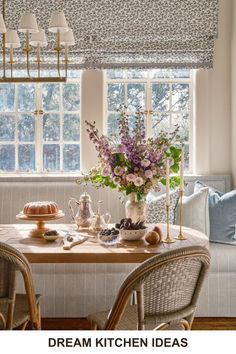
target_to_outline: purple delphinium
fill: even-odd
[[[92,182],[108,186],[112,188],[118,187],[119,191],[126,191],[127,194],[134,192],[141,196],[146,194],[151,188],[155,188],[159,189],[159,183],[163,177],[165,179],[166,168],[165,168],[167,156],[171,156],[172,153],[170,147],[174,149],[173,144],[173,140],[176,136],[176,130],[168,134],[161,132],[158,137],[146,138],[145,133],[144,115],[139,109],[135,117],[133,128],[130,127],[129,121],[129,117],[127,113],[127,107],[123,105],[120,110],[120,116],[118,119],[118,131],[116,136],[107,137],[103,135],[99,136],[98,131],[95,126],[95,122],[91,123],[87,122],[89,137],[98,152],[99,163],[94,169],[90,176]],[[171,166],[179,162],[180,160],[168,157]],[[97,175],[103,178],[96,178]]]

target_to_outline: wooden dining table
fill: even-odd
[[[93,236],[84,242],[75,246],[69,250],[63,250],[63,236],[59,237],[55,242],[49,242],[41,238],[32,238],[28,236],[32,228],[32,224],[21,224],[8,224],[0,225],[0,241],[4,242],[16,248],[25,255],[29,262],[34,263],[137,263],[142,262],[151,257],[157,254],[161,254],[168,251],[190,246],[199,246],[208,247],[209,241],[208,237],[204,234],[198,231],[183,226],[183,234],[188,238],[185,240],[176,240],[176,242],[168,244],[162,242],[156,245],[150,245],[143,239],[136,241],[128,241],[120,240],[117,245],[108,247],[102,245],[98,242],[97,237]],[[65,235],[62,230],[76,231],[76,226],[73,224],[50,224],[46,226],[58,231],[59,235]],[[179,230],[179,225],[170,225],[170,234],[171,238],[178,236]],[[162,231],[164,238],[166,237],[166,224],[158,224]],[[154,225],[148,224],[149,231],[153,229]],[[79,231],[86,233],[86,230]]]

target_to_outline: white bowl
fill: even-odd
[[[55,235],[46,235],[44,234],[42,235],[45,240],[51,242],[55,241],[59,236],[59,234]]]
[[[147,232],[147,228],[145,226],[145,229],[135,230],[129,230],[121,229],[119,230],[120,236],[120,238],[125,240],[132,241],[138,240],[142,238],[146,233]]]

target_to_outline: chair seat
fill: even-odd
[[[13,322],[13,328],[15,328],[19,326],[25,322],[30,319],[29,309],[27,297],[25,294],[16,294],[15,304]],[[0,311],[6,319],[8,306],[7,304],[3,304],[1,305],[0,306]],[[36,300],[36,304],[38,304],[41,297],[41,295],[37,294],[35,296]]]
[[[118,324],[117,330],[137,330],[138,318],[137,309],[137,305],[132,305],[134,306],[127,306],[123,315]],[[109,313],[109,311],[101,311],[103,312],[94,313],[88,316],[88,319],[97,324],[98,329],[103,329],[107,318]],[[172,324],[163,330],[184,330],[184,326],[182,324],[178,323],[174,323]],[[156,328],[157,324],[153,325],[151,324],[147,324],[149,325],[145,325],[145,330],[152,330]]]

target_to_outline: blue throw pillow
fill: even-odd
[[[236,189],[228,193],[224,194],[210,187],[199,181],[195,183],[194,191],[198,191],[204,187],[208,187],[209,191],[209,206],[210,228],[210,241],[229,244],[236,245],[236,232],[235,228],[236,220]]]

